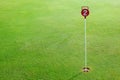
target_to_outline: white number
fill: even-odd
[[[84,17],[85,16],[87,16],[87,12],[89,11],[85,10],[83,12]]]

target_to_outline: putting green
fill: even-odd
[[[87,2],[84,0],[18,0],[2,0],[0,3],[0,80],[120,80],[120,70],[119,66],[120,56],[120,21],[119,16],[120,12],[119,7],[120,9],[120,1],[100,0],[91,0],[93,1],[88,0]],[[90,68],[90,72],[86,73],[82,72],[82,69],[84,66],[84,20],[80,13],[81,7],[85,5],[89,6],[90,10],[90,14],[87,18],[87,37],[88,61],[88,65]]]

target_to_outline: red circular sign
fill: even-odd
[[[84,15],[85,19],[89,14],[89,10],[87,9],[82,9],[81,13],[83,17]]]

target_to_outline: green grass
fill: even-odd
[[[120,80],[120,62],[119,64],[120,58],[120,21],[119,16],[120,12],[119,7],[120,9],[120,1],[100,0],[87,0],[89,1],[81,0],[18,0],[2,0],[0,3],[0,80]],[[90,15],[87,19],[87,24],[88,58],[88,64],[92,70],[88,73],[84,73],[80,70],[84,67],[84,29],[83,18],[80,14],[81,6],[88,5],[90,8]]]

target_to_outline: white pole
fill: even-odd
[[[87,45],[86,32],[86,17],[84,20],[84,46],[85,52],[84,50],[85,54],[85,67],[87,67]]]

